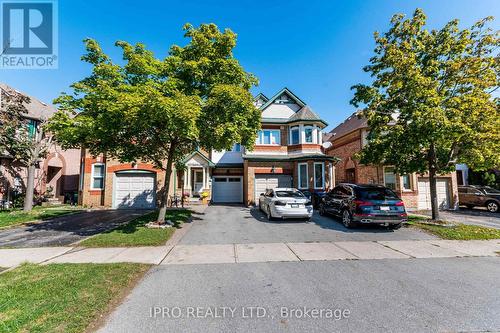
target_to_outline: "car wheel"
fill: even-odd
[[[268,221],[274,220],[273,219],[273,217],[269,206],[268,205],[266,212],[267,217]]]
[[[325,216],[326,214],[325,207],[324,209],[324,204],[320,204],[319,207],[319,213],[321,216]]]
[[[497,203],[493,201],[490,201],[486,203],[486,207],[488,211],[494,213],[498,212],[499,207],[498,203]]]
[[[347,228],[349,228],[353,227],[353,223],[351,214],[348,210],[344,210],[342,214],[342,221],[343,225]]]
[[[397,223],[399,224],[390,224],[388,227],[389,229],[394,230],[400,229],[402,227],[402,223]]]

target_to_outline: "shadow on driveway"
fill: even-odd
[[[94,210],[62,216],[37,223],[28,224],[22,227],[7,229],[0,232],[0,247],[32,247],[55,246],[65,246],[93,235],[111,230],[136,218],[150,211],[144,210]]]

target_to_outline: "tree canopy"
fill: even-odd
[[[382,163],[394,166],[399,173],[430,172],[433,217],[437,217],[435,174],[453,171],[456,163],[465,163],[478,170],[500,166],[500,132],[499,99],[492,94],[499,87],[500,60],[498,51],[499,43],[499,31],[492,31],[487,25],[493,18],[489,17],[481,20],[468,29],[460,29],[458,20],[452,20],[440,30],[426,30],[426,15],[418,8],[410,19],[401,14],[393,16],[390,29],[385,34],[375,33],[376,48],[368,66],[363,69],[372,75],[372,84],[359,84],[354,86],[355,94],[351,102],[355,106],[364,105],[362,115],[367,118],[370,129],[367,146],[361,151],[360,158],[363,163]]]
[[[72,95],[63,94],[55,101],[63,109],[77,112],[75,117],[66,112],[60,112],[52,120],[49,128],[56,133],[57,140],[65,147],[83,146],[95,155],[102,154],[126,162],[139,160],[152,163],[166,171],[165,189],[168,189],[172,165],[186,154],[198,148],[210,149],[229,149],[236,141],[251,149],[260,125],[260,113],[254,106],[249,89],[258,83],[256,77],[246,72],[233,55],[233,50],[236,45],[236,34],[228,29],[221,32],[215,24],[203,24],[196,28],[186,23],[184,30],[189,42],[184,46],[172,45],[168,57],[159,59],[141,43],[134,45],[119,40],[115,45],[122,49],[124,64],[115,63],[103,51],[97,42],[91,39],[85,40],[86,54],[81,58],[92,65],[91,75],[71,85],[74,91]],[[162,211],[166,206],[166,190],[161,203]]]

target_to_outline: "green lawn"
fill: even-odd
[[[411,225],[418,228],[438,236],[443,239],[458,240],[477,240],[500,239],[500,230],[496,229],[472,225],[459,224],[451,227],[421,223],[411,223]]]
[[[152,212],[136,219],[125,225],[113,230],[96,235],[81,242],[78,246],[89,247],[117,247],[140,246],[153,246],[162,245],[172,236],[176,229],[175,227],[159,229],[146,228],[144,225],[149,222],[157,220],[158,212]],[[166,219],[174,222],[177,226],[184,222],[190,217],[191,213],[189,210],[174,210],[168,211]]]
[[[0,211],[0,228],[9,227],[21,224],[28,222],[39,220],[45,220],[59,216],[75,212],[81,210],[81,208],[69,206],[70,205],[62,205],[60,206],[48,207],[44,207],[38,206],[33,208],[33,210],[29,212],[25,212],[21,210],[10,210]]]
[[[57,264],[43,265],[25,264],[14,270],[0,275],[0,332],[83,332],[103,314],[110,310],[113,304],[119,302],[148,269],[150,265],[134,264]]]

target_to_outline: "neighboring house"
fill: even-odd
[[[335,156],[341,159],[336,166],[336,183],[350,183],[381,184],[396,191],[401,196],[408,210],[427,210],[431,208],[429,180],[427,175],[411,174],[401,175],[395,173],[393,166],[365,165],[360,163],[354,156],[367,144],[369,129],[366,119],[358,116],[358,112],[355,112],[342,123],[325,135],[325,139],[333,143],[326,151],[327,155]],[[457,177],[454,173],[443,175],[439,175],[437,181],[438,203],[442,209],[455,209],[458,205]]]
[[[254,204],[260,194],[269,188],[280,187],[295,187],[306,190],[315,191],[325,190],[333,185],[333,163],[336,159],[322,153],[322,129],[327,125],[306,104],[285,87],[270,100],[261,93],[255,99],[255,104],[262,112],[262,127],[257,136],[254,151],[249,151],[236,142],[231,151],[216,151],[206,152],[198,150],[185,157],[184,162],[187,168],[184,172],[173,170],[169,192],[170,199],[175,194],[180,197],[183,189],[185,194],[192,198],[198,198],[202,192],[208,192],[213,203],[243,203],[247,205]],[[162,191],[165,172],[145,163],[124,164],[101,156],[96,158],[84,151],[81,158],[82,164],[82,172],[80,186],[81,204],[89,206],[103,206],[115,208],[154,208],[157,204],[158,191]]]
[[[66,196],[76,194],[78,186],[80,159],[80,149],[61,150],[57,145],[52,145],[49,150],[49,154],[45,158],[41,160],[36,170],[35,179],[35,194],[40,195],[46,193],[49,187],[53,189],[52,193],[58,201],[63,202]],[[21,166],[5,153],[0,152],[0,201],[9,203],[12,202],[16,194],[23,193],[26,187],[27,169]],[[0,83],[0,87],[6,94],[22,94],[30,98],[30,103],[25,106],[28,113],[24,115],[28,121],[28,124],[33,130],[57,111],[55,108],[42,102],[35,98],[18,91],[3,83]]]

